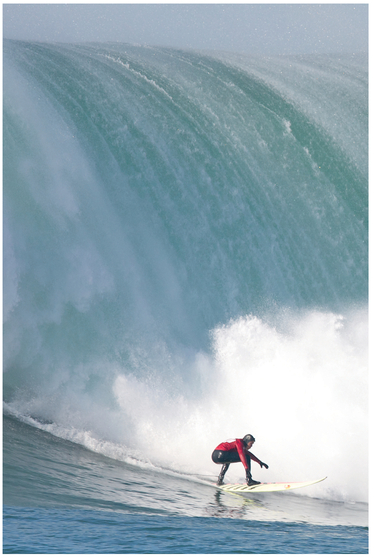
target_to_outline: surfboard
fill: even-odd
[[[283,491],[306,487],[317,483],[321,482],[328,477],[324,477],[319,479],[311,481],[301,482],[287,482],[265,483],[249,486],[245,484],[224,484],[220,486],[216,485],[221,490],[230,492],[239,493],[266,492]]]

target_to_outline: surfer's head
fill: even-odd
[[[255,441],[255,438],[250,434],[248,434],[244,436],[242,440],[245,445],[247,446],[252,442],[251,446]]]

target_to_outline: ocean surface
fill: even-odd
[[[362,54],[261,57],[115,44],[43,44],[5,40],[4,45],[3,193],[4,281],[3,553],[156,553],[340,554],[368,552],[368,253],[368,59]],[[268,471],[253,463],[252,476],[261,482],[302,481],[328,477],[324,482],[292,492],[238,496],[221,492],[214,484],[220,469],[209,457],[218,443],[249,433],[257,438],[252,452],[269,465]],[[242,464],[232,464],[225,481],[245,482]]]

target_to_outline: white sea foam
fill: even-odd
[[[114,385],[116,396],[125,413],[130,416],[138,434],[140,446],[155,459],[189,471],[218,473],[217,466],[210,464],[210,453],[219,442],[251,432],[258,438],[252,452],[271,466],[267,471],[253,464],[253,475],[261,481],[306,480],[328,475],[328,481],[314,489],[313,495],[363,501],[367,499],[368,478],[367,461],[368,428],[366,319],[364,311],[344,316],[314,311],[297,317],[287,316],[278,327],[270,326],[265,321],[253,316],[244,317],[214,330],[213,356],[197,355],[196,362],[206,394],[198,400],[168,394],[160,387],[120,375]],[[243,477],[242,465],[233,465],[228,475],[236,481]]]
[[[103,455],[141,466],[169,468],[182,473],[216,475],[219,468],[209,460],[211,452],[219,442],[251,432],[257,438],[252,452],[270,465],[269,470],[261,469],[253,462],[253,477],[264,482],[312,480],[327,475],[328,479],[323,484],[304,490],[305,494],[339,500],[367,501],[368,491],[367,448],[368,444],[367,375],[367,320],[364,310],[341,315],[312,311],[298,316],[286,315],[274,326],[255,316],[244,317],[214,329],[212,354],[197,353],[194,364],[194,377],[199,379],[201,393],[193,395],[176,390],[171,376],[161,381],[160,369],[155,368],[141,379],[117,367],[112,373],[112,387],[118,408],[106,408],[104,399],[79,397],[74,392],[74,383],[57,402],[51,401],[42,393],[31,401],[20,398],[9,409],[18,409],[23,416],[48,416],[52,419],[49,425],[29,417],[30,423],[60,437],[80,444]],[[235,482],[241,482],[245,476],[241,463],[232,466],[226,477]]]

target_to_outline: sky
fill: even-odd
[[[55,4],[51,3],[27,4],[4,3],[3,8],[3,38],[53,42],[66,42],[109,41],[193,49],[222,50],[251,54],[287,54],[359,52],[368,51],[368,4],[259,4],[212,4],[160,4],[118,3],[114,4],[76,3]]]

